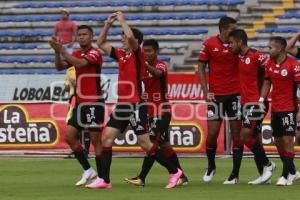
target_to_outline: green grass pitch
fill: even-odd
[[[247,181],[254,179],[258,176],[254,162],[252,158],[244,158],[243,161],[240,174],[240,183],[236,185],[222,185],[222,181],[226,179],[230,172],[232,164],[231,159],[217,159],[217,172],[212,183],[207,184],[202,181],[202,176],[205,170],[206,164],[206,159],[202,158],[184,158],[180,159],[186,173],[190,180],[189,185],[170,190],[164,189],[167,179],[167,173],[163,168],[156,164],[150,173],[145,188],[128,185],[123,181],[124,177],[131,177],[136,175],[142,160],[139,158],[113,158],[113,162],[111,172],[111,178],[113,185],[112,190],[90,190],[83,187],[75,187],[74,184],[81,175],[81,170],[78,163],[73,159],[52,159],[30,158],[0,158],[0,199],[5,200],[114,200],[190,200],[208,200],[212,199],[221,200],[245,200],[249,199],[254,200],[272,200],[299,199],[300,195],[300,181],[295,183],[293,186],[281,187],[275,186],[274,183],[281,173],[282,165],[279,159],[271,159],[276,162],[277,168],[273,176],[271,185],[255,186],[247,185]],[[300,170],[300,160],[296,159],[295,163]],[[91,164],[95,166],[94,159],[90,159]]]

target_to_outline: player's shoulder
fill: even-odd
[[[212,36],[204,40],[203,44],[208,45],[214,44],[219,42],[219,40],[218,36]]]
[[[88,53],[95,54],[101,54],[101,52],[99,48],[91,47],[88,51]]]

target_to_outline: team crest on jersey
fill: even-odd
[[[245,64],[250,64],[251,60],[248,56],[245,60]]]
[[[281,75],[285,77],[286,75],[287,77],[288,73],[286,69],[285,69],[281,71]]]

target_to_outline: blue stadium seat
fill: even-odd
[[[273,27],[275,28],[269,28],[257,30],[258,33],[275,33],[273,32],[280,33],[294,33],[299,31],[299,28],[293,27],[287,27],[279,28]]]
[[[195,14],[189,13],[191,14],[134,14],[126,15],[126,19],[129,20],[167,20],[171,19],[175,20],[192,19],[217,19],[222,17],[226,15],[224,14]],[[26,22],[24,21],[33,22],[54,21],[58,21],[60,20],[60,16],[56,15],[33,15],[31,16],[26,15],[22,16],[6,16],[0,17],[0,22]],[[106,20],[108,16],[106,15],[73,15],[72,14],[71,19],[75,21],[104,21]]]
[[[283,19],[287,19],[298,18],[296,19],[300,18],[300,13],[289,13],[282,15],[276,17],[278,18]]]
[[[38,47],[40,45],[37,43],[30,43],[26,44],[22,43],[0,43],[0,49],[34,49]]]
[[[204,29],[189,29],[185,30],[179,29],[150,29],[144,30],[142,29],[145,35],[180,35],[182,34],[191,35],[206,34],[208,31]],[[5,30],[0,32],[0,36],[3,37],[7,36],[12,37],[29,37],[46,36],[50,36],[54,33],[51,31],[42,30],[26,31],[5,31]],[[121,35],[123,31],[121,30],[123,29],[113,29],[109,31],[109,36],[114,36]],[[99,30],[98,30],[94,33],[97,35],[99,34]]]
[[[0,56],[0,63],[41,63],[54,62],[54,56],[4,56],[6,57]],[[110,57],[106,56],[104,56],[103,59],[104,62],[108,63],[115,62],[115,60]],[[170,61],[170,57],[166,56],[159,56],[159,59],[163,61],[168,62]]]
[[[234,5],[243,4],[245,0],[209,0],[211,1],[205,0],[164,0],[158,1],[160,0],[148,1],[123,1],[119,0],[121,1],[103,1],[99,2],[95,1],[77,2],[44,2],[40,3],[40,2],[36,3],[34,2],[26,3],[22,3],[15,5],[15,8],[54,8],[67,7],[65,8],[72,7],[102,7],[109,6],[113,7],[130,6],[134,7],[141,6],[169,6],[173,5],[177,6],[186,5]]]

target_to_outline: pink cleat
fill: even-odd
[[[178,181],[182,175],[183,172],[179,169],[178,169],[177,173],[173,174],[170,174],[169,179],[169,181],[165,188],[169,189],[177,187],[176,186]]]
[[[112,184],[111,183],[107,183],[101,178],[97,177],[92,183],[85,186],[86,188],[93,189],[110,189],[112,188]]]

